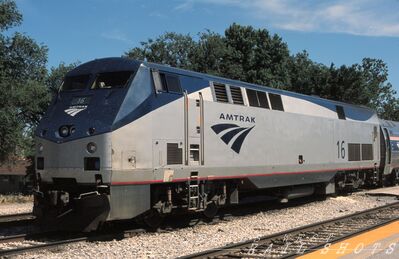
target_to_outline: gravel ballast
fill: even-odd
[[[0,215],[6,215],[23,213],[27,213],[32,212],[33,204],[32,202],[28,202],[24,203],[12,203],[0,204]]]
[[[143,233],[133,237],[117,241],[82,243],[68,245],[55,251],[44,251],[22,255],[19,257],[42,258],[108,258],[122,257],[135,258],[172,258],[226,245],[230,243],[234,243],[251,239],[305,225],[365,210],[397,201],[394,197],[372,197],[359,193],[349,196],[331,197],[324,201],[317,201],[303,205],[281,209],[271,210],[250,215],[237,217],[230,221],[216,224],[199,225],[180,229],[164,233]]]

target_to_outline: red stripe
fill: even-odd
[[[307,173],[319,173],[328,172],[343,171],[367,169],[374,169],[374,167],[365,167],[361,168],[340,168],[336,169],[318,170],[313,170],[294,172],[278,172],[258,174],[244,174],[233,176],[215,176],[199,177],[199,180],[205,180],[228,179],[236,179],[261,176],[284,175],[302,174]],[[163,183],[163,180],[148,180],[146,181],[139,181],[117,182],[112,182],[111,185],[138,185],[158,183]],[[172,180],[172,182],[183,182],[188,180],[188,178],[177,178]]]
[[[390,140],[399,141],[399,137],[395,136],[392,136],[391,135]]]
[[[161,183],[164,181],[162,180],[145,180],[147,181],[142,181],[126,182],[112,182],[111,185],[139,185],[148,184],[157,183]]]

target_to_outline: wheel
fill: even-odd
[[[218,211],[218,207],[216,203],[215,202],[211,202],[213,203],[208,204],[206,208],[203,212],[204,217],[208,220],[212,220],[216,215]]]
[[[394,169],[394,171],[393,169],[390,177],[390,185],[392,186],[396,186],[394,185],[398,184],[399,180],[399,171],[398,169]]]
[[[164,218],[162,216],[157,210],[150,210],[147,215],[144,216],[143,221],[147,227],[153,230],[156,230],[162,223]]]

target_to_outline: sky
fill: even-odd
[[[125,52],[150,38],[154,38],[168,31],[189,34],[193,36],[208,29],[221,34],[233,22],[243,25],[250,25],[256,28],[264,28],[281,36],[287,44],[292,55],[305,49],[314,61],[328,65],[333,63],[337,66],[359,63],[365,57],[382,59],[387,63],[389,70],[389,80],[399,93],[399,0],[331,0],[327,1],[305,0],[67,0],[16,0],[17,5],[23,16],[23,24],[13,30],[24,33],[49,48],[48,67],[57,66],[61,62],[70,63],[78,61],[83,62],[102,57],[120,56]]]

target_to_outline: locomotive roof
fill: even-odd
[[[317,100],[325,102],[333,103],[338,105],[347,106],[351,106],[358,109],[364,109],[369,111],[375,113],[375,111],[365,106],[360,105],[356,105],[339,101],[331,100],[312,95],[308,95],[290,91],[279,89],[273,88],[266,86],[249,83],[238,80],[235,80],[207,74],[192,71],[160,64],[149,62],[141,62],[149,67],[154,68],[168,72],[190,76],[197,77],[211,81],[215,81],[221,83],[243,87],[256,90],[265,91],[273,93],[278,94],[309,100]]]
[[[132,71],[137,70],[142,62],[130,59],[124,58],[112,57],[114,58],[108,58],[96,59],[82,64],[78,66],[69,72],[68,72],[66,76],[71,76],[85,74],[89,74],[105,72],[122,71]]]
[[[90,73],[99,73],[103,72],[137,70],[140,65],[143,64],[148,67],[157,69],[163,71],[188,76],[200,78],[205,80],[214,81],[221,83],[234,85],[261,91],[267,91],[273,93],[299,98],[318,103],[327,103],[355,108],[356,110],[361,109],[375,114],[375,111],[365,106],[355,105],[333,100],[326,99],[317,96],[309,95],[278,89],[260,85],[239,81],[197,72],[155,63],[130,59],[121,57],[111,57],[107,58],[96,59],[83,64],[70,71],[66,76],[71,76],[79,74]]]

